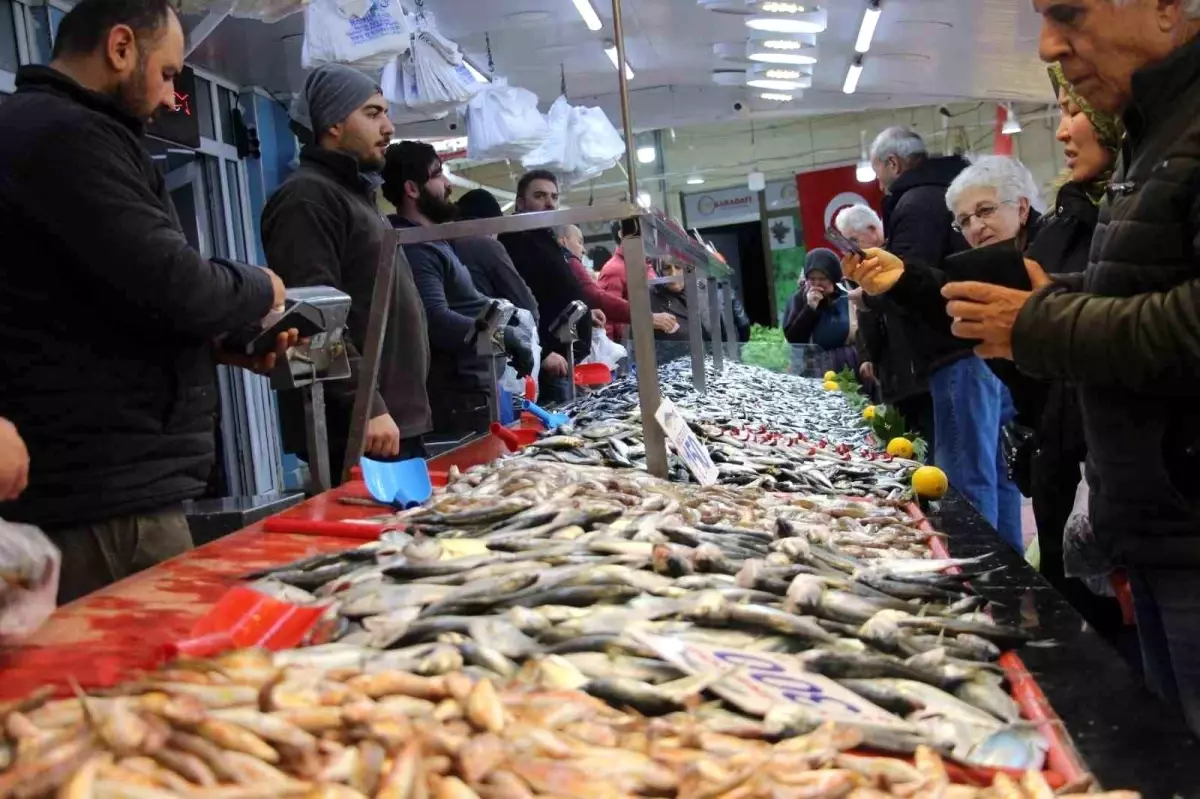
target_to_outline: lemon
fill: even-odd
[[[902,437],[896,437],[889,442],[887,448],[887,453],[894,457],[910,459],[914,456],[914,450],[912,442],[906,438]]]
[[[837,378],[837,373],[831,370],[825,373],[823,378],[825,382],[836,382]]]
[[[870,405],[865,407],[862,414],[863,418],[868,421],[874,420],[876,416],[876,409],[874,405]]]
[[[929,466],[922,466],[915,471],[912,478],[912,485],[915,492],[919,497],[936,500],[941,498],[948,489],[948,481],[944,472],[937,467]]]
[[[827,380],[824,384],[824,389],[828,391],[840,391],[840,385],[836,382],[831,380]]]

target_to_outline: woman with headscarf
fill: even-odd
[[[803,280],[789,302],[783,325],[785,337],[790,344],[815,344],[825,353],[829,368],[836,372],[848,367],[857,372],[858,359],[854,344],[856,332],[856,315],[847,295],[839,286],[843,275],[838,257],[832,250],[817,248],[806,254]]]

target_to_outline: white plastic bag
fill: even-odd
[[[623,346],[611,341],[602,327],[593,327],[592,336],[592,346],[590,354],[582,363],[600,363],[612,369],[616,369],[620,362],[628,356],[628,351]]]
[[[527,169],[545,168],[558,172],[564,171],[572,108],[564,96],[558,96],[545,118],[547,125],[547,137],[535,148],[522,158],[522,165]]]
[[[568,117],[567,145],[564,156],[563,171],[567,185],[572,185],[599,177],[605,171],[615,166],[625,152],[625,142],[611,123],[602,109],[593,107],[573,107]]]
[[[537,383],[540,370],[541,352],[537,325],[531,312],[518,308],[515,312],[514,317],[517,321],[517,334],[531,350],[533,365],[530,377]],[[523,378],[519,378],[514,368],[507,364],[500,380],[500,387],[514,395],[524,395],[526,386]]]
[[[519,160],[543,142],[549,133],[546,120],[537,109],[538,98],[533,92],[517,87],[509,86],[506,80],[498,78],[476,92],[467,105],[468,155],[472,160]]]
[[[61,558],[59,550],[37,527],[0,520],[0,643],[11,642],[33,633],[55,609],[58,589]]]
[[[330,62],[350,64],[367,71],[379,70],[396,55],[408,51],[415,29],[411,20],[405,13],[398,0],[311,0],[305,12],[305,31],[301,57],[302,68],[308,69]]]

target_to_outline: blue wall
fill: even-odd
[[[296,158],[296,142],[288,126],[288,111],[279,103],[252,90],[244,90],[240,96],[240,103],[247,125],[256,127],[260,143],[261,158],[256,161],[247,161],[248,182],[258,263],[265,264],[266,260],[262,247],[260,225],[261,213],[267,199],[291,172],[291,162]]]

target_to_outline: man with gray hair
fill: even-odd
[[[1043,18],[1039,52],[1043,60],[1060,64],[1066,80],[1099,112],[1122,113],[1127,129],[1121,161],[1103,202],[1087,271],[1049,282],[1039,267],[1029,266],[1035,293],[976,283],[952,283],[943,288],[956,335],[978,342],[981,355],[1009,359],[1030,376],[1074,382],[1079,388],[1088,452],[1086,475],[1091,494],[1090,517],[1096,539],[1129,572],[1148,686],[1170,703],[1181,707],[1193,732],[1200,733],[1200,494],[1200,421],[1191,410],[1200,396],[1200,120],[1200,1],[1191,0],[1033,0],[1034,8]]]
[[[384,167],[385,153],[395,129],[388,117],[388,103],[373,79],[349,66],[328,64],[310,73],[292,108],[292,129],[303,144],[299,167],[270,198],[262,213],[262,238],[269,265],[291,286],[332,286],[352,296],[346,343],[353,375],[350,379],[330,382],[325,389],[331,475],[340,482],[361,358],[384,234],[390,227],[376,206],[373,176]],[[410,270],[400,268],[396,272],[377,387],[370,408],[364,450],[371,458],[384,459],[425,456],[421,437],[432,429],[431,413],[425,387],[430,363],[424,309]],[[285,444],[290,451],[307,456],[300,398],[293,392],[280,396],[280,412]]]

